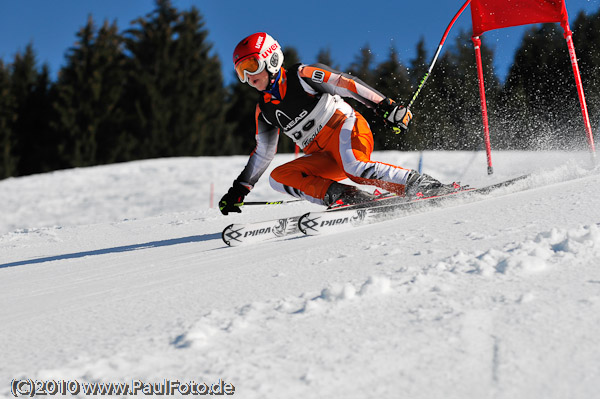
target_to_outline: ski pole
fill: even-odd
[[[300,199],[295,199],[297,200],[290,200],[268,201],[252,201],[236,203],[233,205],[238,207],[248,205],[252,206],[261,205],[281,205],[295,202],[304,201]]]
[[[470,4],[471,0],[467,0],[461,8],[456,14],[446,29],[431,63],[428,70],[420,82],[418,87],[410,101],[407,106],[406,105],[407,110],[411,108],[424,85],[432,71],[436,63],[442,48],[450,31],[451,28],[459,17],[469,4]],[[404,132],[408,129],[400,129]]]

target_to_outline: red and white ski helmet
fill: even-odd
[[[243,39],[235,48],[233,54],[233,61],[238,78],[244,83],[248,81],[248,75],[253,75],[261,72],[266,68],[271,75],[277,74],[281,68],[283,63],[284,57],[281,47],[275,39],[266,33],[260,32],[251,35]]]

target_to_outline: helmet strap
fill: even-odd
[[[280,70],[275,74],[272,73],[267,70],[269,79],[269,82],[265,91],[271,91],[274,85],[279,81],[281,74],[281,67]]]

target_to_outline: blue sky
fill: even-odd
[[[353,62],[363,47],[369,46],[378,64],[387,58],[390,46],[394,46],[403,62],[408,64],[415,55],[415,47],[420,38],[424,38],[431,58],[447,25],[465,0],[375,1],[320,1],[306,0],[302,2],[280,1],[253,2],[234,0],[173,0],[173,4],[182,11],[196,5],[204,17],[209,34],[209,40],[222,62],[226,81],[232,81],[231,53],[237,42],[247,35],[259,31],[267,31],[284,46],[293,46],[298,50],[303,62],[313,63],[320,49],[329,49],[336,64],[343,70]],[[64,63],[67,50],[75,43],[77,31],[86,23],[88,15],[92,15],[96,23],[100,24],[105,20],[116,21],[121,30],[128,28],[131,21],[152,11],[155,7],[155,0],[5,0],[0,3],[0,58],[9,64],[18,51],[22,51],[28,43],[33,43],[40,64],[48,63],[53,78]],[[526,28],[518,27],[484,33],[488,45],[495,46],[497,71],[502,79],[505,75]],[[580,11],[591,13],[600,9],[600,0],[566,0],[571,23]],[[461,28],[468,31],[472,23],[469,6],[452,29],[446,45],[452,45]]]

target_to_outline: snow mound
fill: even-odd
[[[533,239],[518,243],[513,242],[501,249],[490,249],[481,253],[459,253],[439,263],[437,267],[455,272],[472,273],[490,277],[495,274],[531,274],[541,272],[552,266],[561,264],[567,266],[576,263],[588,262],[592,259],[600,257],[600,230],[598,225],[590,225],[568,230],[555,228],[547,232],[540,233]]]

